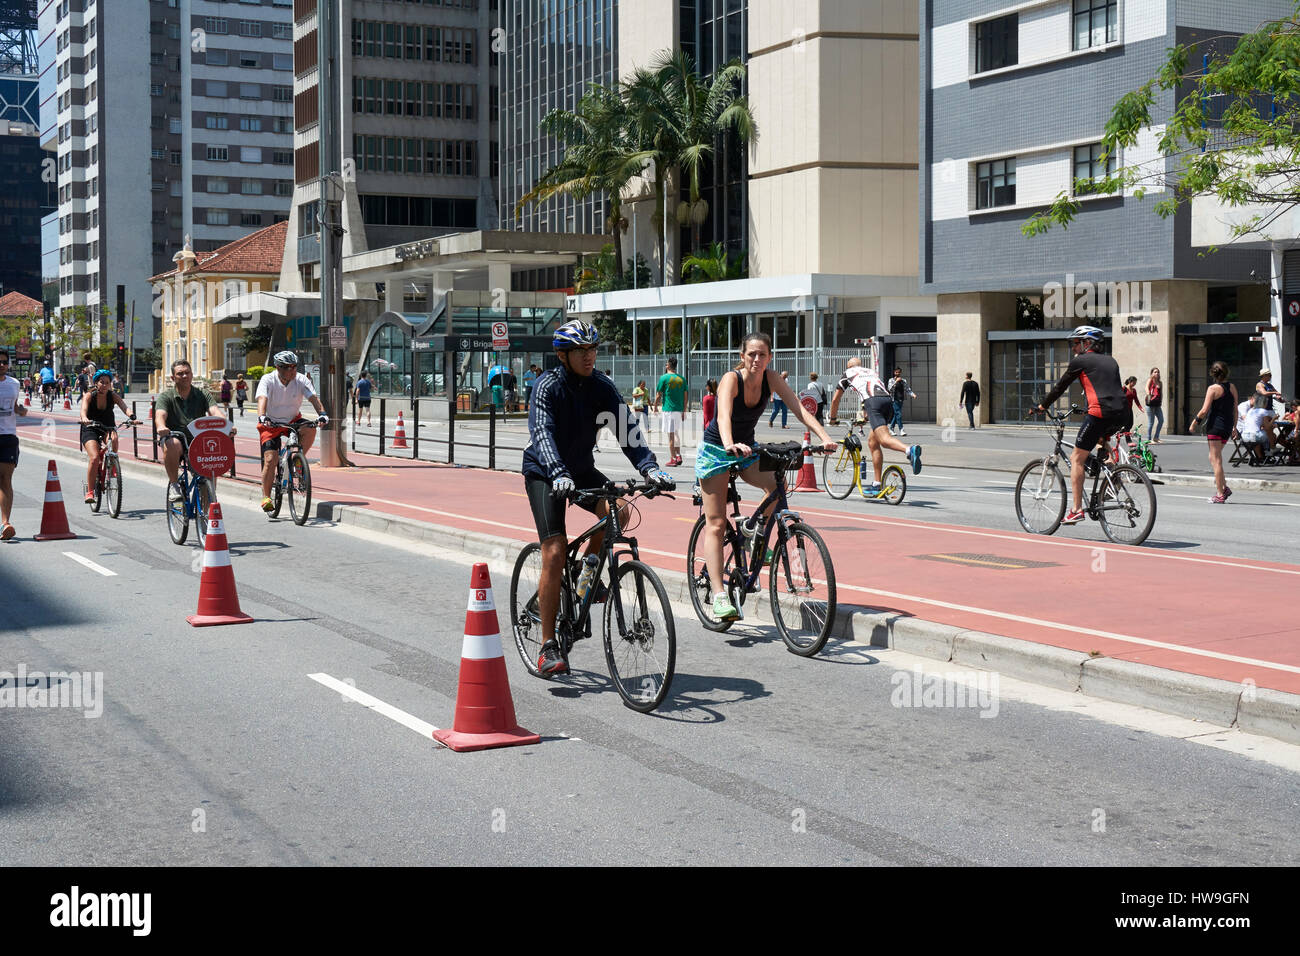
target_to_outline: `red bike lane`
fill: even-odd
[[[1300,568],[1275,563],[1110,544],[1089,521],[1083,527],[1098,534],[1094,541],[928,523],[882,513],[833,511],[822,495],[791,495],[791,503],[825,538],[834,562],[840,605],[903,614],[930,621],[1235,682],[1251,679],[1258,686],[1300,694],[1300,623],[1278,613],[1300,583]],[[430,523],[493,534],[520,542],[536,538],[520,474],[350,453],[355,468],[338,469],[312,464],[313,497]],[[656,567],[683,572],[689,533],[698,513],[686,489],[675,498],[639,502],[640,521],[630,532],[639,539],[643,558]],[[240,455],[256,454],[255,425],[250,421],[235,441]],[[76,422],[62,422],[55,431],[57,444],[77,447]],[[570,508],[570,534],[589,525],[587,513]],[[252,459],[239,460],[240,480],[257,480]],[[131,458],[129,432],[120,447]],[[152,458],[145,441],[141,443],[142,459]]]

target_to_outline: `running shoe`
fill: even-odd
[[[1062,524],[1067,524],[1071,525],[1076,524],[1083,520],[1086,516],[1086,512],[1082,510],[1076,511],[1069,511],[1062,520]]]
[[[84,504],[90,505],[94,503],[95,495],[91,492],[87,492],[84,499]]]
[[[274,503],[271,497],[264,497],[261,502],[261,507],[263,511],[269,514],[274,510]]]
[[[1231,488],[1225,485],[1223,496],[1225,500],[1233,494],[1233,492]]]
[[[741,613],[730,601],[728,595],[720,594],[715,597],[712,606],[712,613],[715,618],[724,621],[732,621],[741,619]]]
[[[185,498],[184,490],[179,482],[173,482],[170,487],[169,500],[173,502],[183,502]]]
[[[898,434],[901,437],[905,437],[907,434],[905,430],[905,429],[900,428]]]
[[[914,445],[909,448],[907,453],[912,466],[914,475],[920,473],[922,469],[922,460],[921,462],[922,449],[920,445]]]
[[[1227,499],[1225,495],[1217,494],[1212,497],[1208,499],[1210,503],[1225,504]]]
[[[558,644],[553,640],[547,642],[542,648],[538,659],[537,666],[538,672],[545,676],[564,673],[568,670],[567,665],[561,656]]]
[[[865,498],[872,498],[879,497],[883,486],[879,483],[872,483],[862,487],[862,496]]]
[[[6,523],[0,531],[0,540],[8,540],[14,537],[16,533],[14,527],[10,524]]]

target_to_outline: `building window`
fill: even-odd
[[[244,179],[241,184],[241,193],[251,195],[261,195],[263,192],[263,185],[261,179]]]
[[[239,35],[245,37],[262,37],[262,24],[257,21],[241,20],[238,25],[239,31]]]
[[[1115,42],[1117,35],[1117,0],[1073,0],[1073,49],[1080,50]]]
[[[227,85],[226,81],[206,80],[206,95],[210,97],[216,97],[223,98],[227,96]]]
[[[1075,195],[1085,195],[1093,192],[1089,182],[1082,183],[1078,181],[1092,181],[1113,174],[1116,168],[1116,159],[1112,153],[1103,164],[1101,160],[1104,148],[1098,143],[1074,148],[1074,186],[1073,191]]]
[[[210,34],[224,35],[228,33],[228,22],[225,18],[209,17],[205,17],[204,23],[206,32]]]
[[[215,161],[226,162],[229,158],[227,146],[210,146],[206,147],[206,158],[210,161]]]
[[[288,197],[292,196],[293,190],[293,182],[285,180],[276,180],[275,183],[274,195],[281,197]]]
[[[180,135],[182,132],[182,120],[178,117],[173,117],[168,120],[169,133]]]
[[[260,117],[254,117],[244,116],[240,118],[240,131],[262,131],[262,122]]]
[[[287,71],[293,69],[293,58],[292,54],[284,53],[274,53],[272,57],[272,68],[276,70],[283,70]]]
[[[978,73],[1018,64],[1018,14],[1011,14],[976,24],[976,66],[974,70]]]
[[[240,216],[240,226],[261,226],[262,222],[262,214],[257,212],[243,212]]]
[[[293,154],[292,150],[284,150],[276,149],[272,151],[272,160],[273,164],[284,165],[292,165],[293,161]]]
[[[241,53],[239,57],[239,67],[245,69],[256,69],[261,67],[260,55],[254,53]]]
[[[213,177],[211,176],[207,178],[207,192],[212,193],[229,193],[229,185],[228,180],[224,177]]]
[[[242,98],[257,99],[261,99],[261,85],[254,83],[241,83],[239,86],[239,96]]]
[[[982,209],[1014,205],[1016,201],[1015,196],[1015,157],[1003,160],[979,163],[977,167],[976,209]]]
[[[228,128],[228,118],[224,115],[218,115],[210,114],[205,117],[205,125],[207,129],[223,130]]]
[[[292,87],[286,86],[277,86],[273,88],[273,95],[272,99],[277,102],[291,102],[293,98],[292,91]]]
[[[240,149],[240,162],[249,163],[260,163],[262,160],[262,151],[261,147],[256,147],[242,146]]]
[[[210,225],[229,225],[229,215],[227,210],[223,209],[210,209],[207,210],[206,222]]]

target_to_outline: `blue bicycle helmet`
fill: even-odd
[[[599,344],[599,335],[594,325],[590,325],[575,319],[565,323],[557,328],[553,335],[553,347],[558,350],[566,350],[577,347],[593,346]]]
[[[101,369],[94,374],[92,380],[92,384],[96,384],[102,378],[107,378],[111,381],[113,377],[112,371],[107,369]]]

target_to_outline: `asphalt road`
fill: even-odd
[[[579,644],[574,676],[551,683],[527,677],[507,635],[507,662],[521,724],[543,735],[542,745],[460,755],[308,675],[328,675],[434,726],[448,727],[454,707],[469,571],[465,558],[312,523],[301,528],[231,504],[225,517],[241,604],[256,624],[190,629],[199,587],[197,548],[171,545],[159,509],[161,490],[128,478],[121,520],[68,507],[76,541],[33,543],[44,479],[43,458],[28,453],[16,474],[18,541],[0,546],[0,670],[102,674],[102,715],[86,719],[83,708],[0,708],[0,862],[7,864],[437,864],[683,863],[1116,865],[1295,864],[1300,748],[1118,705],[1096,703],[971,671],[940,677],[949,667],[879,649],[833,642],[817,660],[795,659],[770,628],[739,626],[725,636],[702,631],[678,608],[679,656],[671,697],[661,715],[644,717],[625,708],[607,680],[598,643]],[[498,614],[507,629],[508,569],[493,567]],[[992,510],[1003,491],[968,488],[961,492]],[[962,681],[981,691],[957,707],[954,692]]]

